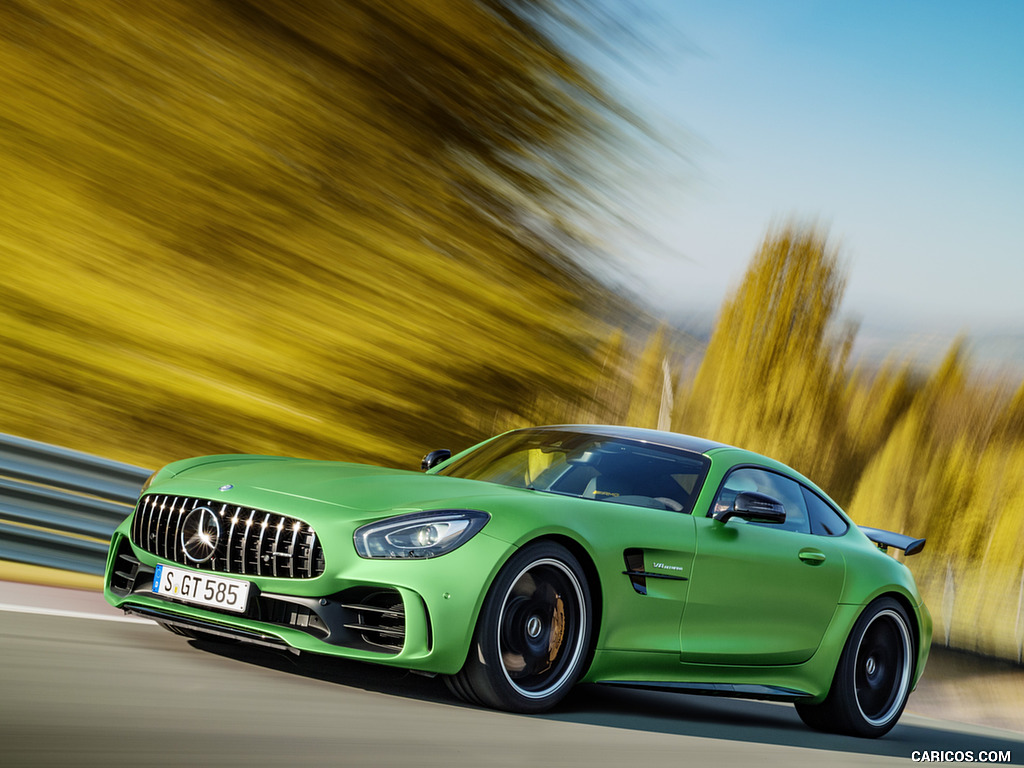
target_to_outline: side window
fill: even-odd
[[[801,487],[797,482],[774,472],[749,467],[734,470],[728,475],[715,501],[712,509],[730,508],[734,502],[737,494],[744,491],[755,491],[769,495],[781,502],[786,510],[786,520],[784,524],[748,523],[778,529],[806,533],[810,533],[810,524],[807,509]],[[745,522],[734,518],[729,524]]]
[[[839,536],[845,534],[849,527],[846,521],[826,502],[815,493],[805,487],[801,486],[804,498],[809,514],[811,526],[811,532],[816,535],[831,536]]]

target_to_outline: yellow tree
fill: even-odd
[[[868,462],[881,451],[920,387],[908,363],[889,360],[876,370],[860,366],[851,376],[846,388],[845,451],[846,460],[832,477],[836,484],[832,492],[843,499],[851,498],[856,485]]]
[[[735,294],[724,305],[680,419],[681,428],[765,452],[827,483],[832,469],[842,421],[839,417],[845,384],[845,365],[853,332],[833,334],[834,321],[845,289],[845,278],[836,250],[829,245],[824,234],[814,229],[790,225],[768,233]]]
[[[927,535],[947,540],[943,534],[952,516],[941,513],[955,506],[962,510],[969,501],[974,459],[964,431],[953,424],[953,419],[963,411],[953,403],[961,401],[966,377],[962,340],[957,339],[938,367],[921,388],[877,452],[870,458],[857,486],[850,510],[859,522],[923,536]],[[863,421],[868,424],[872,421],[871,412],[886,409],[886,404],[881,398],[865,413]]]
[[[530,421],[540,392],[553,403],[583,401],[599,368],[591,354],[618,299],[582,270],[598,252],[592,233],[611,213],[613,168],[643,130],[579,55],[596,19],[581,3],[489,0],[233,0],[166,0],[155,4],[108,0],[10,0],[0,3],[0,385],[0,429],[152,466],[181,455],[237,451],[310,454],[406,465],[431,445],[466,445],[485,435],[491,420]]]
[[[1004,656],[1014,654],[1014,612],[1022,594],[1024,492],[1021,470],[1024,465],[1024,447],[1011,428],[1019,401],[1004,403],[1006,394],[969,374],[962,338],[957,340],[914,398],[883,446],[870,460],[860,480],[849,511],[858,522],[929,538],[925,553],[908,561],[935,615],[936,624],[952,645]]]

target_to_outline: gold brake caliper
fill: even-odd
[[[549,654],[548,658],[549,662],[553,662],[561,647],[565,630],[565,613],[564,602],[560,595],[556,595],[556,602],[551,621],[551,625],[549,643]]]

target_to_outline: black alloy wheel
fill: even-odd
[[[547,710],[563,698],[582,673],[592,630],[592,614],[589,588],[579,562],[567,549],[553,542],[540,542],[518,551],[498,574],[485,600],[469,654],[462,671],[446,679],[449,689],[465,701],[512,711],[533,713]]]
[[[865,721],[877,726],[887,723],[896,712],[897,706],[906,695],[909,685],[911,667],[909,630],[903,617],[893,609],[887,609],[873,615],[862,637],[855,664],[855,696],[859,710]]]
[[[872,602],[860,616],[847,640],[828,697],[819,705],[796,704],[797,711],[806,724],[818,730],[869,737],[881,737],[896,724],[907,702],[914,671],[915,651],[909,619],[903,606],[893,598],[884,597]]]

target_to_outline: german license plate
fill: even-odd
[[[166,597],[237,612],[242,612],[246,609],[250,584],[246,581],[160,565],[156,565],[155,569],[152,592]]]

